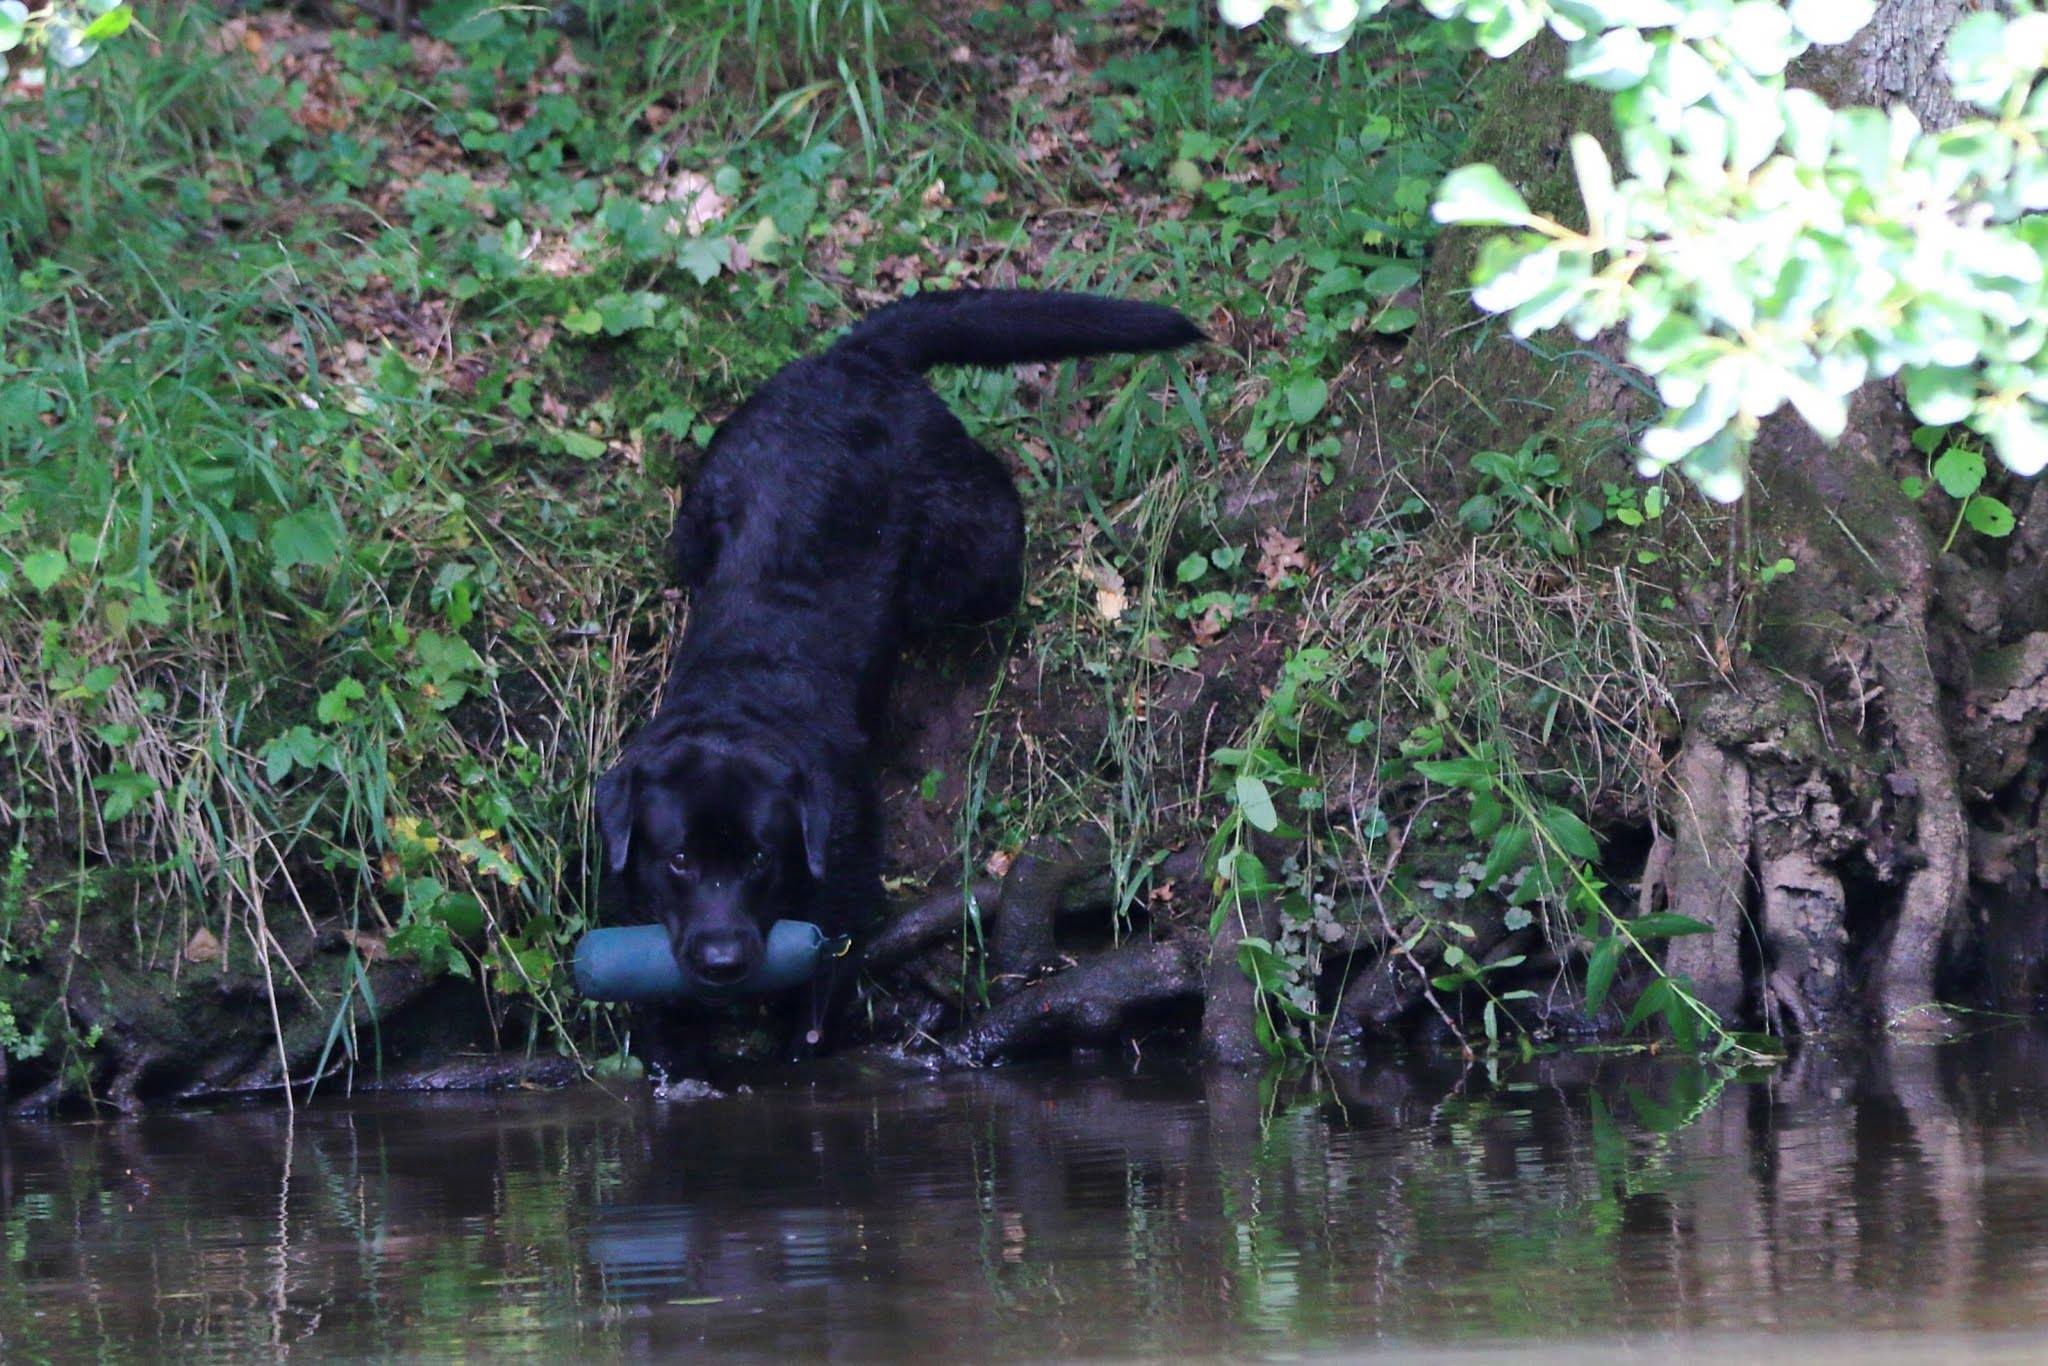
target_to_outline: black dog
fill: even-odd
[[[1180,347],[1202,333],[1170,308],[1088,295],[1018,291],[964,291],[915,297],[875,312],[824,353],[783,368],[721,426],[676,520],[671,549],[693,602],[659,709],[596,787],[596,813],[610,863],[639,911],[665,925],[683,971],[714,985],[742,980],[759,963],[766,931],[778,918],[810,919],[831,935],[855,931],[880,904],[881,829],[869,758],[899,651],[905,640],[943,624],[985,623],[1010,611],[1021,590],[1023,522],[1020,500],[1002,465],[970,436],[921,376],[935,364],[988,366]]]

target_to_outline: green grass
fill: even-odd
[[[679,467],[750,387],[866,307],[915,288],[990,283],[1100,289],[1174,301],[1213,329],[1218,345],[1186,358],[940,378],[968,425],[1020,460],[1034,538],[1030,596],[968,752],[946,861],[899,871],[921,879],[1087,818],[1107,825],[1132,899],[1166,843],[1207,835],[1232,806],[1202,788],[1209,754],[1258,719],[1283,659],[1328,637],[1322,591],[1260,577],[1262,531],[1307,519],[1315,572],[1375,554],[1339,516],[1360,395],[1395,362],[1429,239],[1426,198],[1459,146],[1463,59],[1434,28],[1407,19],[1327,61],[1215,27],[1201,5],[1038,4],[963,12],[872,0],[656,5],[610,0],[571,38],[530,9],[429,6],[432,41],[411,45],[369,26],[322,32],[269,12],[227,27],[201,9],[143,8],[161,48],[119,42],[41,95],[11,94],[0,156],[0,658],[0,838],[31,854],[24,922],[79,913],[85,948],[178,979],[206,968],[179,955],[203,927],[230,971],[254,972],[259,945],[308,945],[339,922],[368,946],[479,980],[513,1033],[612,1050],[603,1016],[566,995],[561,953],[592,920],[588,785],[648,704],[675,617],[659,556]],[[277,982],[347,1030],[355,952],[319,979]],[[1242,673],[1221,716],[1161,714],[1186,679]],[[1249,514],[1229,496],[1288,470],[1290,502]],[[1365,632],[1339,640],[1346,669],[1369,669],[1384,641]]]

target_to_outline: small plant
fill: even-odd
[[[1456,520],[1477,535],[1506,523],[1528,544],[1558,556],[1572,556],[1583,550],[1585,538],[1605,524],[1607,517],[1606,501],[1581,491],[1583,482],[1565,469],[1558,455],[1544,447],[1539,437],[1532,437],[1512,454],[1488,450],[1472,457],[1472,465],[1481,477],[1481,490],[1459,506]]]
[[[1994,495],[1982,492],[1989,468],[1982,452],[1968,439],[1943,446],[1944,433],[1938,428],[1923,425],[1914,432],[1914,443],[1930,460],[1928,477],[1910,476],[1900,482],[1906,496],[1917,501],[1935,486],[1958,503],[1956,514],[1941,548],[1946,554],[1965,525],[1991,540],[2011,536],[2017,521],[2009,505]]]

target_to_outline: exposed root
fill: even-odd
[[[1272,940],[1279,925],[1278,903],[1262,900],[1253,908],[1254,923],[1247,926],[1235,915],[1226,915],[1220,931],[1212,939],[1208,956],[1200,1044],[1203,1059],[1222,1066],[1241,1068],[1257,1065],[1263,1057],[1255,1033],[1255,1012],[1258,1008],[1256,988],[1237,963],[1239,941],[1248,933]]]
[[[1107,855],[1107,840],[1096,827],[1087,827],[1071,841],[1039,839],[1017,857],[1002,882],[1001,911],[990,935],[990,957],[993,974],[999,979],[1018,980],[1053,965],[1058,957],[1053,925],[1065,890],[1100,868]]]
[[[953,887],[942,888],[896,914],[886,927],[867,942],[862,951],[862,966],[872,972],[883,972],[896,967],[961,929],[968,901],[979,907],[985,926],[999,913],[1001,886],[993,880],[976,880],[965,892]]]
[[[1911,1010],[1916,1032],[1943,1032],[1947,1023],[1944,1013],[1915,1010],[1938,1001],[1936,976],[1945,940],[1966,896],[1968,876],[1968,829],[1962,805],[1958,765],[1937,706],[1938,686],[1928,654],[1926,581],[1924,571],[1906,584],[1897,620],[1873,632],[1872,649],[1886,688],[1886,706],[1901,769],[1916,785],[1919,805],[1915,838],[1924,863],[1907,878],[1893,935],[1872,985],[1874,1006],[1880,1020],[1890,1020]]]
[[[947,1051],[958,1060],[971,1065],[985,1065],[1077,1046],[1114,1044],[1142,1024],[1202,998],[1205,982],[1202,945],[1189,940],[1137,941],[1085,961],[1075,968],[1019,990],[965,1030]]]
[[[1689,978],[1696,997],[1728,1022],[1738,1018],[1746,993],[1741,957],[1749,876],[1751,821],[1750,774],[1745,762],[1697,730],[1688,737],[1676,763],[1676,791],[1672,815],[1674,831],[1667,878],[1669,908],[1707,924],[1712,932],[1673,939],[1665,967],[1672,975]]]
[[[1765,986],[1766,1023],[1776,1032],[1784,1032],[1768,1014],[1782,1011],[1801,1034],[1810,1035],[1826,1027],[1850,1008],[1854,994],[1847,969],[1849,941],[1846,919],[1846,895],[1840,879],[1805,850],[1760,859],[1758,873],[1771,965]]]

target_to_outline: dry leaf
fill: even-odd
[[[984,866],[986,872],[993,877],[1002,878],[1007,874],[1015,859],[1015,854],[998,848],[987,860]]]
[[[221,953],[221,946],[217,937],[207,928],[203,926],[194,932],[182,950],[182,955],[186,961],[197,964],[217,960]]]
[[[682,205],[684,210],[682,228],[690,237],[700,236],[708,225],[720,219],[730,206],[731,201],[716,191],[709,178],[695,171],[686,170],[679,172],[665,187],[658,187],[648,198],[653,202],[666,202]]]
[[[342,938],[353,947],[365,962],[375,963],[382,960],[389,955],[384,939],[380,936],[365,932],[345,928],[342,932]]]
[[[1129,600],[1122,576],[1106,562],[1084,556],[1077,563],[1077,571],[1096,588],[1095,601],[1097,612],[1105,621],[1116,622],[1128,608]]]
[[[1288,536],[1276,528],[1269,528],[1258,538],[1262,553],[1257,568],[1258,573],[1270,589],[1280,589],[1289,573],[1306,573],[1308,567],[1300,539]]]

